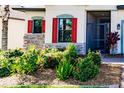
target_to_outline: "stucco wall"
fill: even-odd
[[[78,18],[77,29],[77,43],[82,43],[86,42],[86,31],[85,33],[86,29],[86,20],[85,22],[86,18],[86,13],[84,9],[84,6],[70,6],[72,5],[68,6],[63,6],[65,5],[58,6],[54,6],[50,5],[52,6],[48,5],[50,6],[46,6],[46,28],[45,39],[45,43],[52,43],[52,19],[59,15],[64,14],[69,14],[75,17],[76,18]]]
[[[124,10],[114,10],[116,11],[112,11],[111,14],[111,31],[118,31],[120,35],[121,38],[121,29],[122,31],[121,26],[121,21],[124,20]],[[121,53],[121,45],[122,47],[121,43],[121,39],[118,43],[117,53]],[[124,31],[123,33],[123,54],[124,52]],[[120,24],[120,30],[117,30],[117,24]]]
[[[2,18],[0,16],[0,48],[2,48],[2,43],[1,45],[2,40],[1,42],[2,38]]]
[[[97,11],[95,10],[99,11],[97,10],[104,10],[102,11],[109,10],[115,10],[116,9],[116,5],[85,5],[85,9],[88,10]]]
[[[121,38],[121,29],[122,31],[121,26],[121,21],[124,20],[124,10],[113,10],[115,11],[111,11],[111,30],[112,32],[117,31],[119,32]],[[121,46],[121,40],[119,40],[118,43],[117,53],[121,53],[121,48],[122,44]],[[120,30],[117,30],[117,24],[120,24]],[[123,34],[123,47],[124,45],[124,32]],[[123,50],[124,51],[124,47]],[[123,53],[124,53],[124,52],[123,52]]]
[[[23,38],[25,27],[24,29],[25,23],[25,19],[24,21],[25,15],[23,12],[17,11],[10,9],[10,16],[8,22],[8,49],[22,48],[23,46]],[[1,42],[2,38],[2,20],[0,17],[0,49],[2,46]]]
[[[25,28],[24,30],[25,22],[26,21],[20,20],[9,19],[8,28],[9,28],[8,31],[8,49],[11,49],[9,48],[13,49],[18,48],[22,48],[23,46],[23,40],[24,32]]]
[[[26,19],[31,20],[32,17],[35,16],[39,16],[44,17],[45,15],[45,11],[28,11],[24,12],[26,13]]]

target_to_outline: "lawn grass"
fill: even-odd
[[[61,85],[63,86],[55,85],[16,85],[14,86],[1,86],[1,88],[80,88],[80,86],[75,86],[77,85],[74,86],[70,86],[72,85],[68,86],[65,86]]]
[[[0,86],[0,88],[106,88],[108,87],[96,85],[16,85],[14,86]]]

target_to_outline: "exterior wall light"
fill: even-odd
[[[117,30],[120,30],[120,24],[117,24]]]

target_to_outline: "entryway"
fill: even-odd
[[[106,43],[107,39],[107,34],[110,30],[110,11],[87,11],[87,25],[86,29],[87,27],[86,34],[86,48],[88,52],[89,49],[93,51],[100,50],[102,54],[103,53],[108,53],[109,51],[109,49],[107,47],[107,41]]]

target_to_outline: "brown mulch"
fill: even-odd
[[[23,84],[21,85],[34,84],[41,84],[56,85],[104,85],[119,84],[121,79],[121,67],[122,66],[118,65],[102,64],[100,69],[100,73],[93,79],[86,82],[80,82],[79,80],[75,80],[72,78],[69,79],[64,81],[59,81],[61,80],[56,79],[55,70],[49,69],[42,69],[41,71],[39,70],[31,75],[15,75],[10,77],[0,78],[0,85],[4,86],[9,85],[16,85]]]
[[[78,85],[76,84],[81,85],[108,85],[115,84],[119,84],[121,79],[121,66],[119,65],[114,65],[102,64],[100,69],[100,73],[93,79],[86,82],[81,82],[77,80],[68,79],[70,80],[68,81],[72,84],[75,84]]]

